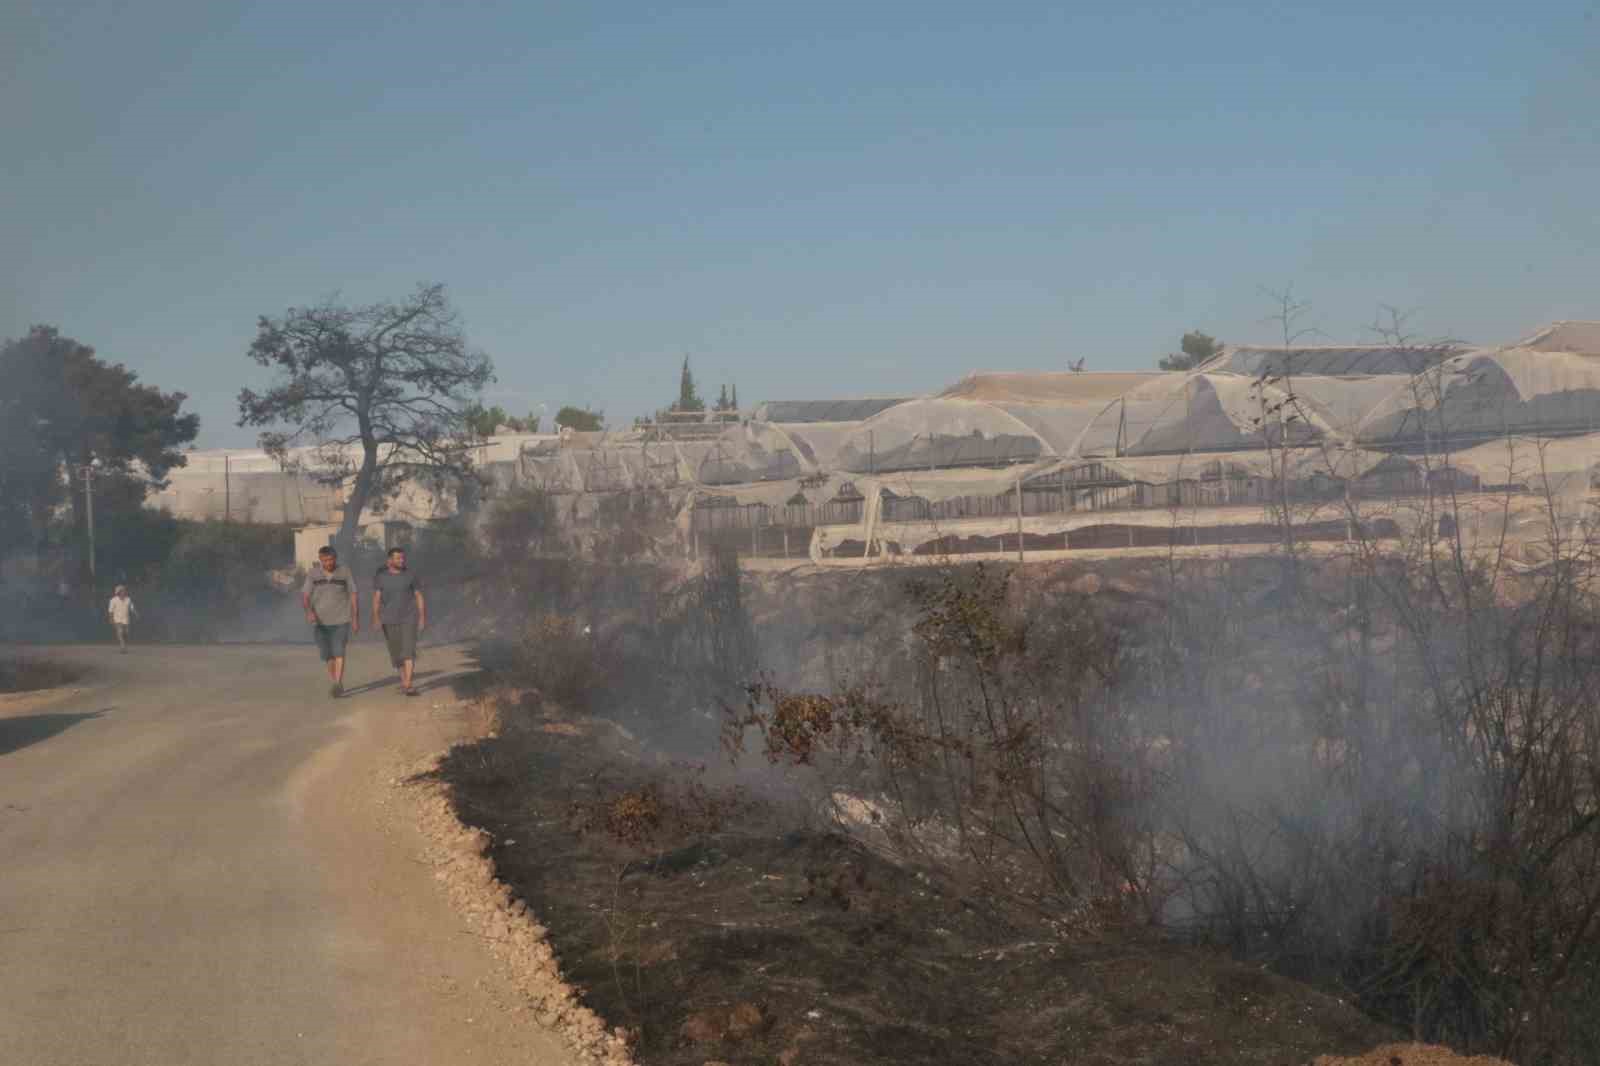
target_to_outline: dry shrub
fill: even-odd
[[[668,750],[701,751],[715,742],[719,706],[735,698],[756,672],[753,630],[745,608],[737,559],[729,552],[713,552],[701,573],[688,576],[648,558],[663,511],[660,500],[644,500],[631,510],[614,501],[607,505],[604,527],[612,532],[580,553],[565,539],[552,498],[535,490],[521,490],[492,511],[485,525],[488,558],[496,576],[492,589],[500,636],[482,643],[483,662],[507,682],[538,690],[543,697],[572,711],[610,717]]]
[[[946,866],[995,890],[1072,907],[1090,898],[1122,898],[1129,879],[1144,880],[1130,850],[1108,845],[1112,825],[1132,811],[1133,749],[1117,727],[1120,716],[1114,688],[1104,682],[1116,674],[1119,646],[1077,620],[1021,611],[1009,600],[1009,574],[980,566],[912,584],[907,592],[917,612],[909,655],[885,665],[871,684],[856,683],[831,694],[787,690],[767,681],[749,688],[747,705],[725,720],[724,745],[737,756],[750,729],[760,737],[768,761],[815,770],[825,794],[864,795],[889,816],[875,820],[907,854]]]
[[[1276,558],[1175,566],[1134,606],[981,565],[910,580],[867,612],[859,585],[838,597],[838,618],[804,629],[788,603],[756,629],[734,560],[715,556],[696,579],[676,583],[654,571],[569,565],[540,607],[568,620],[532,632],[520,655],[530,683],[669,739],[696,741],[706,712],[722,709],[723,740],[736,760],[753,732],[767,763],[785,768],[823,804],[854,803],[874,816],[853,821],[902,857],[1057,914],[1130,913],[1352,996],[1368,1011],[1424,1039],[1540,1064],[1600,1062],[1600,712],[1600,604],[1594,554],[1586,543],[1552,543],[1540,571],[1511,581],[1501,559],[1474,557],[1431,519],[1413,541],[1356,542],[1346,558],[1316,560],[1292,548]],[[665,780],[609,795],[581,818],[629,849],[656,853],[713,825]],[[799,645],[834,642],[816,667],[756,680],[757,639],[793,646],[788,662],[806,663]]]
[[[617,842],[634,847],[642,847],[654,841],[661,828],[663,817],[661,792],[659,786],[651,784],[637,788],[625,790],[603,803],[604,829]]]
[[[1166,920],[1298,976],[1339,986],[1369,1011],[1425,1039],[1532,1063],[1580,1063],[1600,1058],[1600,1027],[1591,1005],[1600,994],[1600,796],[1599,621],[1587,551],[1513,589],[1494,570],[1497,560],[1425,545],[1397,553],[1361,552],[1292,583],[1275,574],[1269,598],[1242,567],[1175,580],[1166,636],[1156,647],[1152,706],[1163,707],[1173,754],[1163,789],[1162,822],[1180,843],[1165,874],[1175,893]]]
[[[569,707],[586,707],[596,686],[601,683],[601,666],[593,653],[589,636],[573,616],[546,610],[522,625],[514,653],[518,676],[533,681],[543,697]]]
[[[870,677],[822,690],[760,682],[725,720],[725,744],[737,756],[752,732],[766,760],[801,775],[821,803],[844,801],[874,815],[844,819],[915,861],[1066,916],[1111,907],[1335,989],[1420,1038],[1536,1063],[1600,1062],[1600,808],[1600,610],[1580,560],[1507,591],[1485,567],[1446,555],[1437,564],[1401,553],[1343,558],[1316,568],[1275,559],[1197,566],[1170,574],[1160,611],[1129,611],[1056,587],[1019,588],[1016,576],[977,566],[913,584],[904,639],[881,644]]]
[[[585,798],[574,801],[570,814],[572,827],[579,833],[599,832],[629,853],[629,861],[656,856],[664,850],[693,843],[717,835],[741,820],[750,818],[763,808],[761,801],[739,786],[706,784],[704,767],[680,767],[639,783],[598,783]]]

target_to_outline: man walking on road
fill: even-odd
[[[118,584],[115,589],[114,594],[108,605],[108,618],[113,627],[122,655],[128,652],[128,633],[132,618],[138,614],[125,585]]]
[[[406,696],[418,696],[413,683],[413,676],[418,635],[426,628],[426,606],[421,582],[406,566],[406,554],[404,548],[396,547],[389,550],[385,567],[379,569],[374,578],[373,615],[382,625],[392,663],[400,672],[402,689]]]
[[[356,583],[348,568],[338,563],[336,550],[329,545],[319,549],[317,567],[308,574],[302,590],[302,601],[322,659],[326,663],[331,681],[330,696],[338,699],[343,693],[342,682],[347,644],[352,631],[359,633],[359,605]]]

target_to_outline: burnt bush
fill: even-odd
[[[908,582],[903,591],[911,611],[909,631],[859,679],[828,693],[791,689],[767,682],[749,687],[747,704],[725,722],[724,743],[737,755],[753,730],[768,762],[810,769],[843,823],[868,823],[906,856],[944,866],[994,891],[1065,911],[1134,893],[1149,886],[1147,863],[1128,845],[1148,816],[1138,739],[1119,682],[1127,655],[1116,629],[1069,592],[1044,603],[1025,603],[1011,571],[978,565]]]
[[[1026,572],[972,566],[909,582],[903,590],[904,621],[873,642],[868,668],[824,687],[763,681],[726,723],[726,743],[739,753],[752,732],[766,761],[790,768],[846,826],[911,862],[936,864],[970,882],[1066,917],[1087,910],[1146,920],[1353,996],[1369,1012],[1426,1039],[1530,1062],[1588,1062],[1600,1055],[1600,1027],[1590,1006],[1600,993],[1600,612],[1584,555],[1515,581],[1460,553],[1357,552],[1313,566],[1277,558],[1190,565],[1147,576],[1152,602],[1140,605],[1082,594]]]
[[[1426,537],[1355,540],[1345,554],[1183,562],[1142,571],[1134,594],[1108,594],[1045,569],[974,566],[755,585],[722,555],[686,579],[651,560],[504,555],[503,584],[530,607],[510,667],[552,699],[623,721],[658,745],[703,757],[717,734],[737,761],[752,747],[840,828],[885,854],[1079,927],[1082,920],[1142,921],[1337,990],[1418,1038],[1537,1064],[1600,1061],[1600,720],[1600,609],[1588,545],[1555,543],[1539,571],[1524,574],[1472,553],[1430,521]],[[655,835],[641,797],[633,821]]]
[[[1529,578],[1512,577],[1502,561],[1429,539],[1397,551],[1362,549],[1291,582],[1264,565],[1173,575],[1166,619],[1150,650],[1144,701],[1164,731],[1158,829],[1168,837],[1163,877],[1173,898],[1164,920],[1298,976],[1340,985],[1368,1010],[1427,1039],[1529,1062],[1588,1062],[1600,1053],[1593,1003],[1600,950],[1600,808],[1596,807],[1600,613],[1588,550],[1570,544],[1559,564]]]
[[[647,736],[661,748],[699,751],[714,750],[722,704],[735,699],[757,671],[755,640],[736,557],[729,553],[712,553],[697,573],[665,565],[650,554],[664,510],[647,500],[634,511],[611,515],[616,531],[634,522],[635,532],[604,539],[598,555],[562,538],[552,497],[529,489],[496,507],[484,524],[484,571],[478,590],[483,609],[497,620],[483,647],[484,661],[508,682],[532,689],[574,711],[608,716]]]

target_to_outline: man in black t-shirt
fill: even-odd
[[[373,615],[382,626],[393,665],[400,670],[402,689],[407,696],[419,695],[412,683],[418,636],[426,627],[426,605],[421,582],[406,566],[406,554],[404,548],[396,547],[389,550],[386,566],[378,570],[374,577]]]

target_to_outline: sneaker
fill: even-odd
[[[404,694],[408,697],[416,697],[420,695],[419,691],[415,687],[404,689]]]
[[[343,693],[343,687],[341,683],[334,683],[330,688],[329,696],[336,699],[341,697]]]

